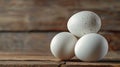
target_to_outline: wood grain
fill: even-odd
[[[44,33],[44,32],[42,33],[0,33],[0,53],[3,54],[1,53],[8,54],[13,54],[11,53],[16,54],[20,54],[18,53],[22,54],[26,54],[31,55],[31,54],[38,55],[50,55],[51,53],[49,48],[50,42],[52,38],[56,33],[48,33],[50,32]]]
[[[61,62],[59,62],[47,61],[48,60],[44,61],[17,61],[13,60],[15,61],[0,61],[0,67],[61,67],[59,66],[63,63]]]
[[[62,31],[67,30],[67,29],[66,25],[69,18],[71,16],[75,13],[80,11],[83,10],[90,10],[96,12],[101,17],[103,25],[102,30],[120,31],[120,2],[119,0],[113,1],[115,0],[97,0],[99,1],[93,0],[94,1],[88,0],[50,0],[52,1],[46,0],[12,0],[0,0],[0,31],[29,31],[40,30],[45,31],[45,30],[49,31],[53,30],[54,31]],[[99,4],[99,8],[98,6]]]
[[[66,65],[68,67],[120,67],[120,63],[118,62],[113,63],[115,62],[108,62],[110,61],[106,62],[67,62]]]
[[[62,64],[66,64],[65,63],[64,61],[60,61],[59,59],[55,58],[52,56],[38,56],[34,55],[36,56],[26,55],[0,55],[0,67],[61,67]]]
[[[41,32],[33,33],[35,32],[27,33],[28,32],[24,33],[21,32],[17,33],[13,32],[15,33],[6,32],[8,33],[3,32],[5,33],[0,33],[0,55],[22,55],[20,54],[25,55],[35,55],[44,56],[51,55],[50,48],[50,42],[53,37],[58,33],[60,32]],[[120,34],[118,33],[112,33],[104,32],[100,32],[100,34],[106,37],[109,43],[109,49],[110,53],[109,51],[108,56],[119,57],[120,55],[120,44],[119,46],[120,40],[119,42],[120,38]]]
[[[106,57],[99,61],[89,62],[84,62],[78,59],[76,59],[76,58],[64,61],[58,60],[60,59],[55,58],[52,56],[32,56],[18,55],[10,55],[6,56],[0,56],[0,67],[119,67],[120,65],[120,58]]]
[[[50,62],[48,61],[53,62],[61,62],[62,64],[62,61],[60,59],[56,58],[53,56],[47,56],[43,55],[45,56],[33,55],[18,55],[12,54],[14,55],[0,55],[0,61],[46,61]]]
[[[88,62],[84,62],[76,58],[66,61],[65,60],[66,64],[66,67],[120,67],[120,58],[118,57],[119,58],[113,57],[104,57],[104,58],[98,61]]]
[[[120,0],[71,0],[0,0],[0,67],[120,67],[120,18]],[[70,17],[71,16],[76,13],[84,10],[88,10],[92,11],[96,13],[101,17],[102,21],[102,27],[99,33],[105,37],[108,41],[109,45],[109,51],[105,58],[100,61],[94,62],[83,62],[79,60],[74,57],[73,59],[65,61],[61,61],[53,56],[52,55],[50,51],[50,42],[51,40],[55,35],[61,31],[67,31],[67,22]]]

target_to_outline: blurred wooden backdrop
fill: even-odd
[[[50,42],[53,37],[53,36],[62,31],[68,31],[66,26],[68,19],[75,13],[84,10],[88,10],[96,12],[101,18],[102,20],[102,28],[100,34],[101,34],[106,37],[109,43],[109,52],[107,56],[118,57],[120,56],[120,0],[0,0],[0,55],[31,55],[44,56],[51,55],[50,49],[49,48]]]

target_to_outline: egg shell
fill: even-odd
[[[95,13],[90,11],[83,11],[79,12],[70,17],[69,21],[68,19],[67,27],[70,32],[78,37],[80,37],[86,34],[91,33],[96,33],[100,30],[101,26],[101,20],[99,16]]]
[[[108,43],[106,39],[102,36],[98,34],[94,33],[89,33],[91,34],[87,34],[80,38],[76,44],[75,49],[75,53],[76,57],[83,61],[97,61],[101,59],[107,54],[108,50]]]
[[[57,58],[61,59],[62,60],[66,60],[70,59],[75,55],[74,52],[74,48],[77,41],[77,39],[74,35],[73,37],[73,34],[67,32],[63,32],[58,34],[52,39],[50,46],[50,49],[53,55]]]

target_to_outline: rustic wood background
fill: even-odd
[[[72,15],[77,12],[84,10],[88,10],[96,12],[101,18],[102,20],[102,27],[101,32],[98,32],[101,34],[106,37],[109,43],[109,52],[107,56],[105,57],[110,57],[119,58],[120,54],[120,0],[0,0],[0,56],[5,56],[22,55],[27,56],[25,55],[34,56],[51,56],[51,53],[49,48],[50,42],[53,37],[53,36],[62,31],[68,31],[66,26],[67,22],[71,15]],[[69,67],[72,67],[70,66],[69,66],[70,62],[68,62],[68,66]]]

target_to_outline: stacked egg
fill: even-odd
[[[107,54],[108,50],[108,43],[106,39],[101,35],[97,33],[100,30],[101,26],[101,20],[99,16],[95,13],[90,11],[82,11],[80,12],[79,12],[70,17],[69,21],[68,19],[67,27],[69,31],[70,32],[62,32],[58,34],[53,38],[51,42],[50,47],[52,53],[55,57],[60,59],[63,60],[68,60],[75,56],[79,59],[83,61],[97,61],[101,59]]]

